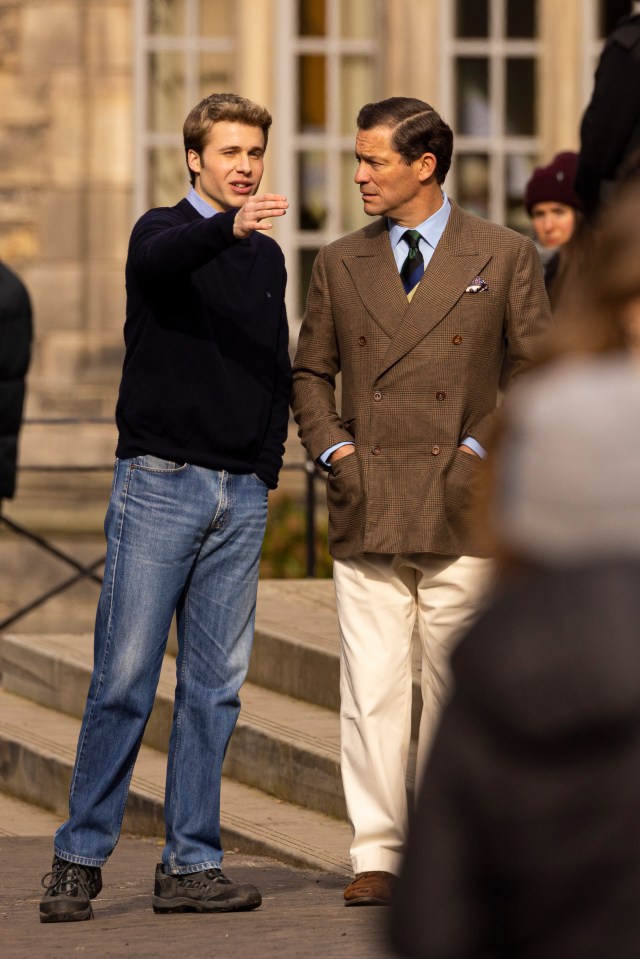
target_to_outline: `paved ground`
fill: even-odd
[[[268,860],[228,853],[224,867],[234,880],[256,883],[263,895],[263,905],[251,913],[214,915],[154,915],[150,902],[154,869],[160,850],[159,842],[124,836],[103,872],[104,890],[94,904],[94,921],[43,925],[38,920],[39,882],[50,861],[50,837],[14,836],[0,838],[0,938],[4,959],[53,959],[57,957],[90,956],[94,959],[156,959],[164,954],[189,959],[218,956],[236,959],[283,959],[389,959],[395,954],[386,946],[386,908],[345,908],[342,903],[343,880],[337,876],[293,869]]]

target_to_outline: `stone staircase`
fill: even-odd
[[[339,771],[338,676],[339,672],[338,633],[331,581],[264,580],[260,583],[255,644],[248,681],[243,688],[241,714],[225,760],[222,799],[223,838],[227,848],[269,856],[283,862],[341,873],[349,873],[348,849],[350,838]],[[0,636],[0,790],[66,816],[68,788],[92,662],[92,641],[90,635],[9,633]],[[154,708],[133,777],[124,824],[124,830],[145,835],[163,835],[163,802],[166,755],[173,705],[175,662],[171,642],[163,668]],[[417,667],[414,682],[414,725],[416,729],[419,698]]]

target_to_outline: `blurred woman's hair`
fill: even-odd
[[[640,179],[632,177],[620,185],[612,202],[606,207],[592,228],[585,229],[580,235],[581,249],[568,265],[561,298],[557,305],[553,330],[542,358],[546,360],[569,354],[602,353],[627,348],[628,331],[624,321],[625,307],[633,300],[640,298]]]

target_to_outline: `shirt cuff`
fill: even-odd
[[[330,466],[329,459],[333,452],[339,448],[346,445],[354,445],[352,441],[343,441],[336,444],[328,449],[318,457],[318,461],[325,469],[329,470]]]
[[[479,442],[472,437],[468,436],[463,441],[461,445],[467,446],[472,450],[479,456],[484,459],[486,458],[487,454],[486,450],[482,446]]]

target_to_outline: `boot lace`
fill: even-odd
[[[52,896],[63,894],[75,896],[79,895],[90,900],[92,896],[90,877],[84,868],[75,862],[56,864],[53,869],[42,877],[41,884],[48,894]]]

